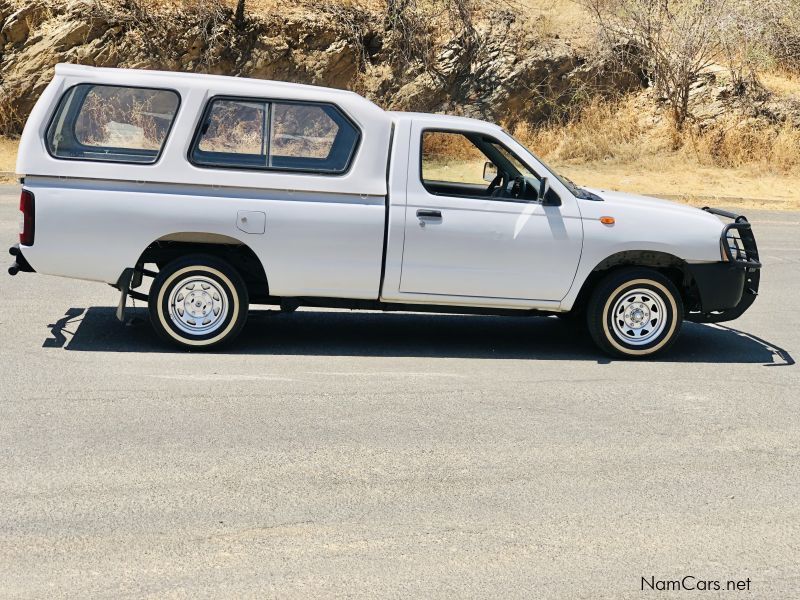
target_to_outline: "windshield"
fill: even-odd
[[[503,130],[507,135],[534,156],[550,173],[575,196],[581,198],[586,198],[591,194],[567,178],[559,174],[536,154],[532,152],[519,140],[512,135],[508,131]]]

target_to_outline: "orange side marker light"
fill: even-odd
[[[602,224],[610,226],[615,224],[615,218],[610,216],[604,216],[599,219]]]

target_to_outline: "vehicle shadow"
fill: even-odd
[[[554,317],[545,318],[302,310],[294,313],[283,313],[273,310],[253,310],[241,336],[230,347],[216,351],[225,354],[424,357],[502,359],[581,360],[608,363],[613,361],[597,350],[587,334],[580,328]],[[51,326],[51,337],[44,341],[43,347],[61,347],[71,351],[106,352],[181,352],[160,341],[149,325],[146,309],[131,309],[126,313],[130,320],[125,324],[118,323],[111,307],[91,307],[87,309],[71,308]],[[794,364],[794,359],[783,349],[767,341],[727,327],[687,323],[678,341],[670,350],[655,360],[663,362],[751,363],[775,366]]]

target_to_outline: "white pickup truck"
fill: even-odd
[[[644,357],[666,349],[675,339],[683,321],[714,322],[738,318],[757,296],[761,264],[749,222],[742,216],[619,193],[583,189],[557,174],[499,126],[477,120],[442,115],[388,112],[352,92],[279,82],[179,73],[60,65],[25,125],[16,169],[22,180],[20,237],[9,272],[29,271],[108,283],[121,290],[120,319],[128,296],[147,301],[152,325],[161,338],[191,348],[210,348],[233,339],[245,325],[249,304],[272,304],[291,311],[299,306],[541,316],[581,316],[600,349],[621,357]]]

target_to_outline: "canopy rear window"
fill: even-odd
[[[69,89],[62,98],[47,132],[47,147],[53,157],[64,159],[150,164],[155,163],[160,155],[177,112],[180,102],[178,94],[171,90],[106,85],[80,84]]]

